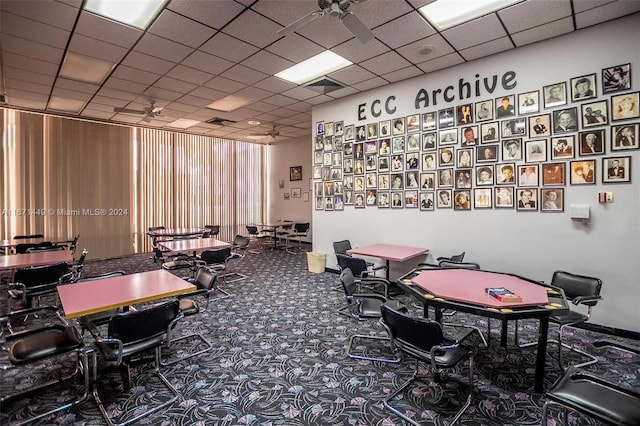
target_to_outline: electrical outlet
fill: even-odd
[[[613,193],[611,192],[606,192],[606,202],[608,203],[612,203],[613,201]]]

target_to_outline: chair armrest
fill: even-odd
[[[594,305],[599,301],[602,300],[602,296],[579,296],[572,299],[572,303],[575,305],[581,304],[593,306]]]
[[[5,322],[17,317],[24,316],[34,313],[42,311],[48,311],[57,312],[58,307],[53,305],[44,305],[41,306],[30,308],[21,309],[16,311],[12,311],[7,314],[0,317],[0,323]]]
[[[370,272],[381,270],[385,270],[387,269],[386,265],[379,265],[381,266],[376,266],[372,267],[369,271]]]
[[[355,299],[360,298],[376,299],[384,302],[388,301],[385,297],[379,294],[375,293],[354,293],[351,297]]]
[[[369,277],[365,278],[360,278],[358,279],[358,283],[362,284],[381,283],[385,285],[389,285],[390,283],[389,281],[383,278],[373,277]]]
[[[634,353],[640,355],[640,345],[635,345],[623,342],[619,342],[611,339],[604,339],[598,340],[593,342],[593,345],[598,348],[609,347],[618,349]]]
[[[575,367],[570,367],[564,375],[552,388],[548,393],[552,394],[560,388],[560,390],[565,382],[570,381],[588,381],[616,391],[620,393],[630,395],[640,400],[640,392],[636,389],[624,384],[614,382],[594,373]]]

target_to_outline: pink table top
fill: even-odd
[[[167,229],[161,229],[147,232],[148,235],[157,237],[160,236],[165,237],[169,237],[188,236],[201,234],[206,230],[203,228],[171,228]]]
[[[37,253],[17,254],[0,256],[0,270],[5,270],[21,268],[34,266],[47,265],[65,262],[69,263],[73,261],[72,253],[68,250],[59,250],[57,251],[52,251]]]
[[[287,226],[292,225],[295,223],[291,221],[274,221],[276,222],[257,223],[256,226],[258,226],[270,228],[276,228],[282,226]]]
[[[216,250],[231,247],[231,243],[211,238],[198,238],[200,239],[179,240],[169,241],[160,243],[160,245],[174,252],[187,252],[203,250]]]
[[[196,287],[188,282],[164,270],[153,271],[77,283],[58,286],[57,289],[66,318],[71,319],[130,305],[169,297],[194,291]]]
[[[62,237],[58,236],[52,237],[37,238],[19,239],[8,239],[0,240],[0,248],[14,247],[19,244],[28,243],[39,243],[49,241],[54,244],[65,243],[73,240],[73,238]]]
[[[510,275],[484,271],[461,269],[435,269],[422,271],[412,279],[412,282],[435,297],[494,308],[519,307],[545,305],[549,304],[547,287]],[[522,302],[502,302],[486,293],[486,288],[503,287],[522,297]]]
[[[428,249],[388,244],[374,244],[355,248],[346,251],[349,254],[354,254],[373,257],[401,262],[428,252]]]

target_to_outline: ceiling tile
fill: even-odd
[[[4,0],[1,5],[2,13],[11,13],[42,23],[60,28],[68,28],[73,26],[79,9],[63,3],[46,0],[14,1]]]
[[[452,53],[454,50],[448,42],[439,34],[435,34],[431,36],[402,47],[396,50],[398,53],[411,62],[415,64],[419,63]]]
[[[281,107],[287,107],[292,104],[296,103],[296,99],[283,93],[284,94],[277,94],[263,100],[264,102]],[[298,90],[302,90],[301,88],[297,88]],[[309,90],[303,89],[307,92]],[[291,89],[294,90],[296,89]]]
[[[267,77],[269,75],[247,67],[239,64],[220,74],[224,77],[237,81],[248,84],[253,84]]]
[[[141,70],[122,65],[118,65],[111,75],[111,77],[114,77],[139,83],[147,85],[153,84],[161,75]]]
[[[521,46],[543,40],[565,34],[573,31],[573,21],[571,17],[568,17],[563,19],[557,20],[550,23],[533,28],[520,32],[511,35],[512,39],[516,46]]]
[[[166,76],[198,85],[200,85],[210,80],[213,76],[212,74],[198,70],[194,68],[188,67],[182,65],[178,65],[167,73]]]
[[[26,97],[21,96],[14,92],[8,95],[11,96],[11,104],[19,107],[37,110],[41,110],[42,111],[46,109],[47,99],[35,100],[37,99],[30,99]]]
[[[358,93],[358,90],[352,87],[348,86],[345,87],[328,93],[328,97],[329,96],[333,98],[339,98],[357,93]]]
[[[54,96],[62,98],[67,99],[79,100],[88,102],[92,98],[92,94],[80,92],[72,90],[63,89],[55,86],[50,96]]]
[[[199,1],[187,0],[173,0],[168,4],[168,9],[172,10],[182,15],[216,29],[220,29],[241,12],[244,7],[235,1],[231,0]]]
[[[291,98],[295,100],[304,100],[308,99],[317,95],[317,93],[311,90],[304,87],[305,86],[300,86],[286,91],[282,93],[283,96]],[[267,102],[272,102],[270,101],[276,97],[272,97],[265,100]],[[285,104],[280,106],[286,106]]]
[[[390,49],[378,40],[374,39],[363,45],[359,40],[354,38],[331,49],[335,53],[354,63],[358,63],[390,51]]]
[[[228,79],[220,76],[217,76],[205,83],[204,86],[214,89],[222,91],[228,93],[233,93],[247,86],[246,84]]]
[[[2,50],[8,52],[14,53],[32,58],[57,64],[61,61],[64,53],[64,49],[59,49],[54,47],[6,34],[2,34]]]
[[[209,54],[201,51],[195,51],[181,63],[187,66],[193,68],[206,72],[213,75],[220,73],[233,66],[233,62]]]
[[[255,46],[264,47],[282,37],[276,33],[281,27],[279,25],[251,10],[248,10],[223,28],[223,32],[230,35],[243,40]],[[249,27],[252,31],[246,31]]]
[[[78,34],[74,34],[69,45],[69,50],[76,53],[89,57],[95,58],[116,64],[120,62],[128,52],[128,50],[122,47],[100,41]]]
[[[503,37],[507,35],[496,14],[493,13],[446,30],[441,33],[455,49],[460,50],[480,44]]]
[[[135,93],[142,93],[148,86],[148,84],[142,84],[118,78],[114,78],[113,76],[105,82],[104,86],[118,90],[130,92]]]
[[[389,73],[381,75],[383,78],[391,82],[395,82],[411,78],[425,73],[422,70],[415,66],[409,66],[409,67]]]
[[[242,64],[251,68],[273,75],[285,69],[295,65],[295,63],[263,50],[251,56],[243,61]]]
[[[55,76],[42,74],[28,70],[5,66],[3,69],[5,78],[11,78],[20,81],[30,82],[43,85],[51,86],[55,80]]]
[[[0,16],[0,27],[2,34],[8,34],[54,47],[61,48],[65,47],[71,32],[55,27],[31,20],[4,11]]]
[[[507,36],[502,38],[478,45],[472,47],[468,49],[461,50],[460,53],[465,59],[469,61],[504,51],[514,48],[513,44]]]
[[[10,87],[20,90],[42,94],[48,96],[51,91],[51,84],[40,84],[33,82],[26,81],[21,79],[16,79],[12,78],[8,75],[5,75],[5,83]]]
[[[451,54],[439,57],[432,60],[426,61],[417,66],[426,73],[427,73],[454,66],[464,62],[464,59],[457,53],[451,53]]]
[[[296,84],[289,82],[274,76],[270,76],[259,82],[254,85],[256,87],[276,93],[277,93],[296,87]]]
[[[13,53],[5,52],[2,56],[2,65],[27,70],[36,70],[40,73],[47,75],[51,75],[55,76],[57,73],[58,65],[53,63],[42,61],[24,56],[18,55]]]
[[[179,101],[184,104],[189,105],[196,106],[194,107],[204,108],[211,103],[217,99],[210,99],[202,98],[191,95],[186,95],[179,98]]]
[[[411,64],[395,52],[391,51],[389,52],[374,58],[361,62],[360,65],[364,68],[378,75],[381,75],[388,72],[400,69],[405,68]]]
[[[611,3],[576,14],[576,28],[579,29],[588,27],[604,21],[618,18],[633,13],[640,11],[640,1],[617,0],[617,2]]]
[[[357,65],[353,65],[329,74],[328,76],[333,79],[341,83],[346,85],[350,85],[356,83],[375,77],[375,74],[368,71]]]
[[[55,83],[55,87],[61,89],[65,89],[85,93],[93,95],[100,89],[100,86],[93,84],[77,81],[59,77]]]
[[[183,81],[167,77],[162,77],[152,86],[156,87],[179,92],[185,93],[189,92],[197,87],[197,85]]]
[[[299,34],[320,45],[326,49],[330,49],[335,46],[344,42],[354,37],[352,33],[340,22],[338,18],[329,15],[325,15],[306,25],[297,31]]]
[[[374,77],[374,78],[357,83],[352,86],[360,91],[365,91],[369,90],[389,84],[388,81],[380,77]]]
[[[294,62],[300,62],[324,51],[325,49],[321,46],[294,33],[286,36],[266,47],[266,50]]]
[[[121,100],[122,101],[127,101],[129,102],[135,99],[140,93],[137,92],[133,93],[125,91],[119,90],[114,89],[103,86],[99,91],[97,95],[109,98],[119,100],[118,105],[122,104]]]
[[[80,115],[83,117],[95,118],[100,119],[109,119],[114,115],[112,111],[110,112],[106,111],[102,111],[88,108],[84,108]]]
[[[198,47],[215,34],[216,30],[185,17],[177,14],[168,10],[164,10],[149,29],[149,32],[157,35],[194,48]]]
[[[76,27],[76,33],[98,40],[108,43],[127,48],[131,48],[142,35],[143,31],[136,28],[121,24],[115,21],[109,20],[85,11],[84,10],[81,14]]]
[[[268,97],[272,96],[273,94],[272,92],[264,90],[254,87],[247,87],[234,93],[236,95],[255,100],[261,100]]]
[[[258,51],[258,48],[221,32],[220,32],[198,49],[213,55],[229,60],[229,61],[240,62]]]
[[[379,27],[372,31],[378,39],[392,48],[397,48],[429,36],[435,34],[435,30],[423,19],[421,15],[413,13],[405,15]]]
[[[413,10],[410,5],[407,4],[405,0],[387,0],[383,1],[370,1],[365,3],[352,5],[349,9],[351,11],[366,25],[372,30],[377,27],[408,13]]]
[[[193,48],[172,41],[149,33],[146,33],[134,47],[134,50],[141,53],[161,58],[174,62],[179,62],[193,52]]]
[[[144,95],[148,96],[154,99],[159,99],[169,101],[174,101],[178,99],[182,96],[182,93],[169,90],[157,87],[149,87],[144,93]]]
[[[582,0],[578,2],[574,2],[575,13],[579,13],[595,8],[616,2],[617,0]]]
[[[176,63],[134,51],[130,51],[128,55],[122,60],[122,65],[147,71],[156,74],[164,74],[174,67]]]
[[[519,32],[571,16],[571,2],[568,0],[557,0],[552,2],[542,1],[531,1],[519,3],[497,12],[504,25],[509,33],[514,33]]]

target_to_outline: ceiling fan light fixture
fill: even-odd
[[[333,52],[327,50],[280,72],[274,75],[277,77],[297,84],[303,84],[322,76],[347,67],[354,63]]]

